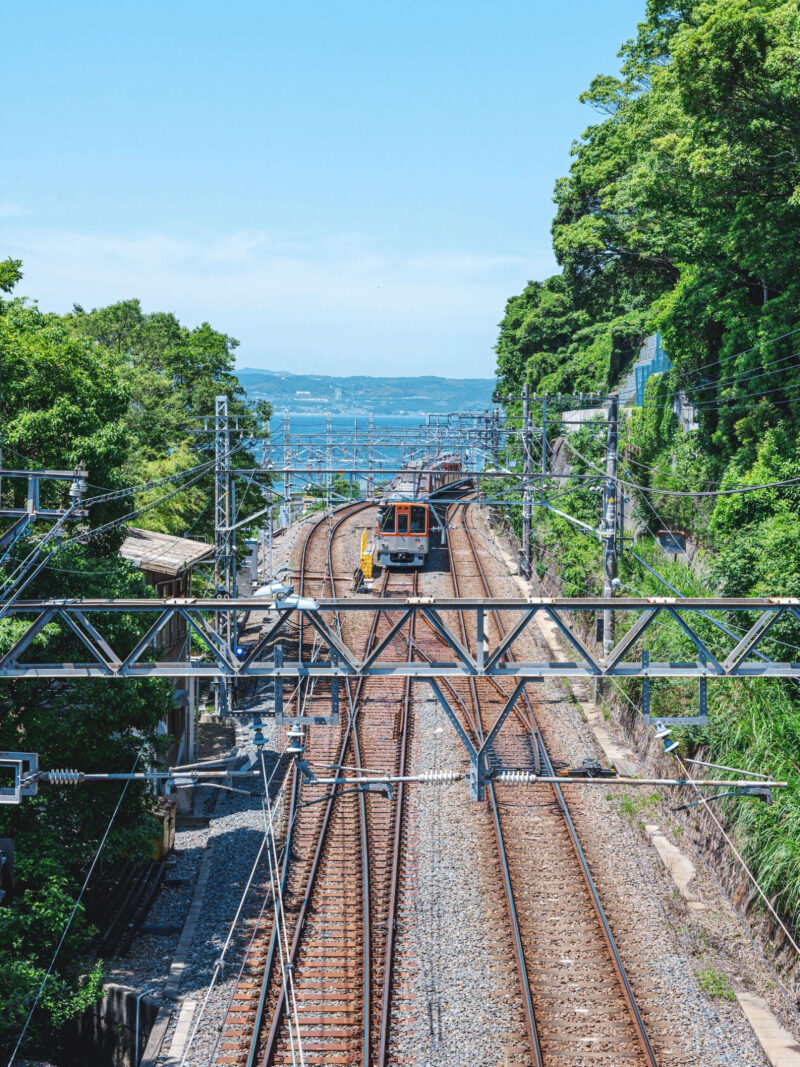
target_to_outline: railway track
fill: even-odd
[[[278,870],[286,927],[284,961],[270,901],[266,900],[225,1026],[217,1063],[244,1065],[317,1064],[385,1067],[392,1059],[390,1050],[396,922],[406,829],[404,786],[391,796],[310,784],[293,766],[287,789],[286,834]],[[537,1064],[656,1064],[656,1060],[581,846],[563,789],[538,787],[535,792],[489,783],[487,801],[494,843],[493,878],[502,897],[529,1050],[516,1061]],[[317,772],[407,774],[413,726],[411,680],[369,679],[346,684],[339,724],[308,728],[306,757]],[[336,538],[365,505],[342,508],[331,523],[316,524],[304,543],[298,575],[301,593],[308,595],[342,594],[342,583],[350,583],[349,550],[341,567],[336,566]],[[490,757],[495,766],[553,768],[529,701],[523,696],[495,742]],[[494,679],[458,679],[443,684],[475,742],[481,743],[507,698]],[[450,534],[450,569],[454,595],[492,595],[464,509],[464,523]],[[358,612],[347,641],[366,655],[386,636],[390,622],[378,611],[372,618]],[[435,659],[441,643],[432,628],[393,637],[400,658]],[[386,572],[379,592],[384,596],[418,595],[419,573]],[[294,694],[295,705],[311,716],[329,710],[330,692],[311,684]],[[306,656],[313,650],[313,637],[299,626],[297,636]],[[464,643],[473,648],[477,637],[459,617]],[[502,635],[500,619],[493,616],[488,623]],[[293,988],[290,997],[285,977],[291,971]]]
[[[487,796],[501,869],[510,936],[524,1001],[531,1060],[534,1064],[643,1064],[655,1067],[656,1059],[598,891],[581,846],[563,788],[538,786],[521,797],[519,788],[489,782]],[[553,775],[553,766],[529,699],[525,693],[491,748],[490,764],[509,768],[534,766]],[[457,504],[464,518],[448,540],[454,595],[491,596],[490,586],[470,527],[467,508]],[[508,697],[493,679],[470,679],[468,686],[455,684],[473,739],[481,743]],[[477,635],[469,632],[461,614],[462,640],[474,649]],[[505,634],[498,614],[489,619],[499,641]]]
[[[386,1062],[393,953],[393,916],[396,909],[403,820],[403,792],[389,797],[341,789],[324,797],[324,818],[309,830],[303,844],[314,853],[311,867],[290,877],[285,898],[288,911],[299,908],[289,958],[294,974],[296,1012],[287,1011],[285,998],[278,992],[270,1006],[272,1020],[259,1057],[262,1064],[293,1063],[292,1026],[302,1045],[305,1064],[380,1064]],[[399,683],[360,680],[347,689],[348,722],[342,725],[337,759],[319,758],[315,744],[306,753],[320,767],[400,774],[405,769],[410,734],[408,685]],[[403,579],[386,572],[381,592],[414,594],[417,578]],[[381,636],[382,618],[380,614],[361,624],[368,627],[363,646],[365,656]],[[319,790],[303,782],[304,794],[310,794],[309,808],[317,803]],[[395,709],[389,724],[385,712]]]
[[[221,1041],[219,1063],[266,1064],[299,1063],[383,1064],[387,1062],[394,948],[394,926],[403,838],[404,794],[402,785],[392,797],[328,788],[327,792],[300,778],[294,768],[288,801],[288,831],[281,861],[280,884],[288,931],[286,959],[280,965],[278,933],[273,923],[268,938],[261,937],[235,997],[226,1041]],[[309,729],[306,757],[325,773],[346,768],[404,774],[411,735],[409,681],[383,683],[373,679],[348,686],[339,725]],[[299,578],[302,593],[321,595],[351,577],[336,569],[333,547],[337,530],[364,506],[343,509],[328,532],[324,567],[321,571],[322,523],[307,537],[302,553]],[[382,594],[414,595],[418,576],[385,573]],[[361,620],[364,655],[390,626],[378,612],[372,620]],[[311,686],[295,695],[296,705],[312,716],[331,695]],[[294,981],[289,999],[284,978],[288,964]],[[299,629],[298,639],[309,653],[309,637]]]
[[[279,931],[274,921],[274,897],[269,874],[265,870],[261,875],[260,901],[249,921],[250,937],[236,987],[217,1044],[214,1061],[219,1064],[254,1064],[258,1062],[258,1041],[264,1022],[267,996],[280,954]],[[344,522],[365,506],[353,505],[340,509],[335,518],[323,516],[310,528],[301,548],[297,579],[300,593],[323,595],[329,586],[335,588],[336,576],[328,576],[328,566],[331,558],[331,543]],[[291,779],[286,788],[286,834],[278,860],[279,870],[277,876],[282,892],[286,891],[290,870],[296,865],[289,860],[296,851],[298,864],[307,853],[296,820],[300,799],[300,782],[296,767],[292,765],[289,771]],[[320,730],[315,740],[321,755],[324,745],[332,758],[335,753],[331,732]],[[309,690],[303,692],[298,688],[291,698],[301,705],[309,700]],[[306,641],[302,615],[295,636],[299,645]],[[310,700],[321,702],[322,696],[318,688],[310,687]]]

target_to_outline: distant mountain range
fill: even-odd
[[[289,409],[292,413],[377,414],[423,414],[434,411],[483,410],[492,406],[493,379],[454,379],[431,376],[409,377],[334,376],[294,374],[287,372],[245,368],[236,372],[250,399],[265,399],[271,402],[275,410]]]

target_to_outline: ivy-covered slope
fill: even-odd
[[[649,379],[644,405],[622,420],[620,474],[650,492],[627,489],[637,526],[636,552],[684,594],[800,595],[800,486],[791,484],[747,493],[712,494],[800,477],[800,8],[781,0],[649,0],[643,21],[621,51],[621,74],[596,78],[583,97],[598,117],[575,143],[570,171],[556,183],[553,241],[562,272],[509,299],[497,346],[498,391],[517,393],[525,380],[540,392],[606,391],[617,386],[645,336],[659,329],[674,370]],[[709,685],[710,730],[684,734],[683,747],[707,746],[718,761],[784,776],[794,783],[770,808],[749,800],[730,805],[726,813],[748,860],[786,918],[800,924],[800,693],[795,683],[773,680]],[[555,563],[567,594],[600,589],[601,546],[564,520],[537,508],[540,567]],[[663,526],[684,529],[701,551],[691,567],[667,561],[653,545],[651,533]],[[627,552],[619,564],[623,588],[632,595],[666,593],[660,582]],[[650,635],[652,656],[669,659],[697,655],[677,628],[664,627]],[[787,622],[773,631],[763,651],[779,659],[800,659],[800,624]],[[694,709],[697,687],[655,687],[654,706],[664,714]],[[591,525],[598,523],[598,499],[584,489],[557,505]],[[591,461],[600,461],[604,431],[599,425],[569,439]],[[672,408],[681,394],[695,405],[699,429],[681,430]],[[708,639],[714,648],[723,636],[709,623]],[[664,490],[695,491],[688,496],[655,493]]]

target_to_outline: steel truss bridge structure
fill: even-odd
[[[549,678],[724,678],[779,677],[800,679],[800,662],[777,661],[764,655],[760,647],[780,619],[800,620],[800,598],[433,598],[386,599],[375,597],[313,599],[293,596],[278,601],[256,596],[236,599],[80,599],[20,600],[0,606],[22,631],[0,661],[0,678],[113,678],[190,677],[354,678],[376,676],[421,679],[488,676],[526,680]],[[526,661],[508,654],[538,614],[556,625],[574,657],[568,660]],[[392,638],[403,633],[414,618],[437,633],[452,656],[434,663],[418,660],[396,661],[385,657]],[[389,632],[365,660],[345,643],[336,621],[354,612],[380,612],[393,620]],[[661,621],[678,626],[698,652],[696,660],[684,662],[650,662],[643,641],[648,630]],[[222,613],[230,611],[268,613],[269,622],[257,643],[239,655],[234,644],[225,640],[215,622]],[[579,634],[605,609],[632,618],[632,624],[606,655],[598,655]],[[161,630],[179,616],[194,634],[196,653],[182,661],[155,660],[151,650]],[[313,659],[276,662],[275,645],[289,638],[300,613],[321,639]],[[103,632],[112,615],[146,615],[152,624],[132,649],[115,649]],[[58,626],[74,636],[77,660],[44,663],[37,655],[36,638],[48,626]],[[476,616],[477,648],[465,648],[450,621],[460,613]],[[486,615],[498,611],[508,622],[507,636],[492,647],[487,636]],[[710,612],[735,616],[747,626],[742,637]],[[715,646],[727,638],[728,650],[724,656],[702,632],[714,627]]]
[[[332,704],[337,704],[340,680],[374,677],[408,679],[428,684],[457,733],[469,758],[471,799],[480,800],[490,775],[489,750],[527,684],[548,678],[641,679],[643,712],[648,713],[650,679],[700,679],[702,711],[707,681],[714,678],[800,678],[800,663],[770,659],[760,648],[780,619],[800,621],[800,598],[614,598],[349,598],[313,599],[293,595],[270,601],[266,597],[157,600],[153,599],[21,600],[3,606],[19,633],[13,646],[0,658],[0,679],[104,679],[185,677],[223,679],[265,678],[274,680],[276,713],[283,710],[283,682],[313,679],[330,683]],[[455,678],[489,677],[510,683],[503,709],[479,750],[471,741],[439,682]],[[572,657],[561,661],[525,659],[514,646],[538,616],[557,626]],[[392,621],[389,630],[364,659],[342,638],[342,617],[355,612],[382,613]],[[648,631],[662,623],[679,627],[696,652],[695,660],[651,663],[644,641]],[[153,650],[160,631],[179,616],[193,634],[195,652],[184,660],[155,660]],[[633,621],[624,634],[605,654],[598,655],[580,634],[590,630],[592,620],[612,609]],[[230,611],[264,613],[266,622],[256,643],[244,649],[232,643],[220,621]],[[37,653],[36,638],[50,626],[71,637],[76,659],[45,663]],[[142,616],[150,625],[142,638],[129,648],[114,647],[114,639],[104,632],[118,616]],[[299,615],[316,633],[315,651],[308,658],[284,659],[284,646],[295,648]],[[414,658],[413,633],[425,625],[442,641],[442,659]],[[470,648],[458,637],[457,615],[474,615],[476,640]],[[389,646],[404,632],[411,654],[405,661],[389,658]],[[505,619],[503,639],[489,640],[488,616],[497,613]],[[731,616],[746,627],[741,637],[717,616]],[[725,655],[718,652],[720,631],[727,640]],[[705,635],[713,625],[714,644]]]

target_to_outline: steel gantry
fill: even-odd
[[[0,659],[0,678],[115,679],[165,677],[209,678],[234,685],[239,678],[272,678],[275,683],[275,712],[281,715],[284,679],[329,679],[333,692],[342,678],[408,678],[428,685],[459,737],[468,757],[470,796],[478,801],[492,773],[489,750],[528,684],[548,678],[640,678],[646,691],[651,678],[800,678],[800,663],[771,660],[760,648],[781,618],[800,622],[800,598],[615,598],[452,599],[427,597],[310,599],[290,594],[276,600],[258,596],[238,599],[36,600],[5,603],[16,640]],[[474,745],[439,682],[456,677],[491,677],[507,685],[503,708],[480,747]],[[537,617],[548,620],[560,630],[570,659],[530,660],[515,646]],[[388,631],[366,657],[344,639],[343,616],[357,612],[382,612],[390,622]],[[651,662],[644,644],[647,632],[663,623],[680,628],[696,658],[687,661]],[[193,635],[195,651],[189,661],[155,660],[153,651],[159,632],[179,616]],[[599,655],[581,635],[610,607],[632,622],[622,637]],[[265,618],[259,639],[248,647],[239,647],[219,621],[230,610],[261,613]],[[142,616],[150,627],[131,647],[119,647],[104,632],[113,616]],[[35,638],[54,627],[71,636],[75,652],[70,661],[46,662]],[[440,659],[414,659],[414,635],[425,625],[441,639]],[[283,652],[296,646],[297,616],[301,613],[316,635],[315,650],[292,660]],[[488,618],[496,613],[504,617],[503,638],[489,639]],[[742,637],[714,615],[749,618]],[[453,627],[454,615],[474,615],[475,628]],[[14,803],[20,800],[22,766],[15,767]],[[698,629],[716,625],[714,648]],[[398,659],[391,647],[411,648],[410,658]],[[457,634],[474,631],[475,640],[465,643]],[[720,631],[728,639],[724,653],[719,651]],[[407,642],[394,640],[405,633]]]
[[[581,598],[431,598],[386,599],[375,597],[312,599],[292,595],[276,601],[263,597],[203,599],[121,599],[19,600],[1,607],[15,623],[16,640],[0,659],[0,678],[52,678],[199,677],[235,679],[249,677],[304,678],[409,677],[419,679],[490,676],[532,680],[550,677],[583,678],[800,678],[800,662],[778,661],[765,656],[760,648],[779,619],[800,620],[800,599],[796,598]],[[560,632],[572,657],[563,661],[525,659],[514,646],[537,616],[550,620]],[[392,622],[389,631],[365,659],[340,634],[334,621],[357,612],[379,611]],[[415,618],[442,638],[443,658],[434,662],[392,659],[388,650],[394,638],[403,634]],[[678,627],[696,651],[696,658],[687,661],[649,662],[646,650],[646,632],[662,622]],[[191,661],[154,661],[152,650],[159,632],[179,615],[196,638]],[[595,616],[611,608],[632,623],[606,654],[598,654],[583,637]],[[267,622],[258,641],[242,650],[216,621],[231,611],[266,613]],[[319,646],[312,659],[274,661],[273,646],[291,640],[300,613],[319,636]],[[144,636],[131,648],[114,647],[112,639],[102,634],[112,615],[144,615],[150,624]],[[59,627],[74,638],[75,655],[67,662],[44,662],[35,638],[48,627]],[[464,646],[452,621],[460,612],[475,617],[476,647]],[[493,643],[488,639],[487,616],[496,612],[505,616],[506,637]],[[749,617],[743,637],[710,613],[737,614],[741,629],[742,613]],[[713,644],[701,631],[716,626]]]
[[[26,499],[23,507],[0,507],[0,520],[11,519],[11,525],[0,533],[0,553],[9,548],[38,520],[61,520],[65,518],[77,519],[85,517],[86,513],[82,502],[87,489],[87,469],[80,465],[71,470],[12,470],[0,468],[0,486],[3,478],[26,482]],[[45,507],[40,502],[43,483],[70,481],[68,507]]]

